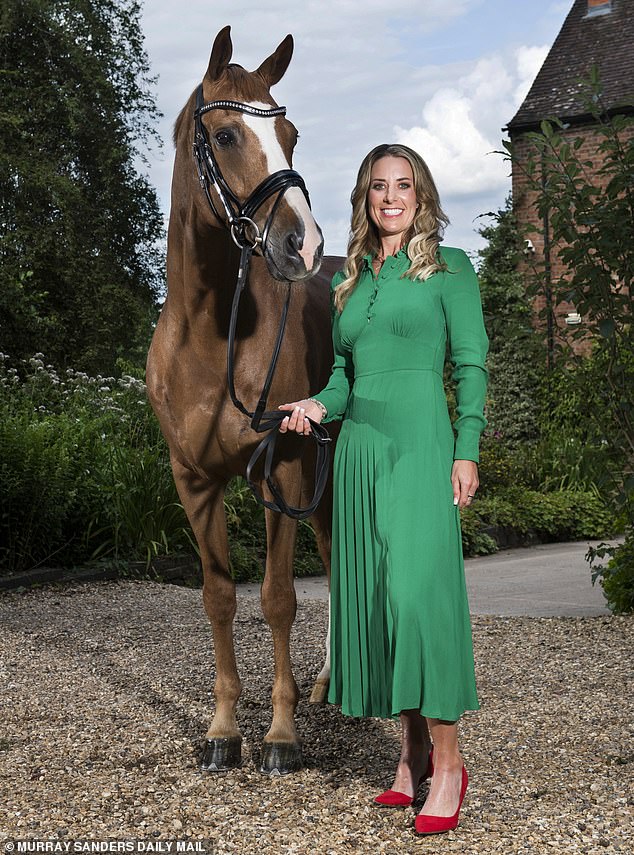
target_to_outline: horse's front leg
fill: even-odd
[[[271,727],[264,738],[260,771],[269,774],[287,774],[302,768],[301,746],[295,724],[295,711],[299,697],[299,691],[293,675],[290,654],[290,635],[296,612],[296,597],[293,578],[293,567],[297,522],[282,514],[266,510],[267,552],[265,576],[261,591],[261,601],[263,613],[271,629],[274,649],[274,678],[272,694],[273,716]],[[276,478],[283,494],[291,504],[297,504],[300,494],[300,481],[301,473],[299,462],[282,464],[277,467]]]
[[[229,554],[224,504],[225,483],[207,481],[174,460],[172,464],[177,489],[198,544],[203,571],[203,603],[212,627],[216,672],[214,690],[216,709],[207,733],[202,762],[202,771],[219,771],[241,766],[241,734],[237,724],[236,707],[241,692],[234,647],[233,622],[236,611],[236,593],[235,584],[229,573]]]

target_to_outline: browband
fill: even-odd
[[[212,109],[226,109],[261,117],[271,117],[286,114],[286,106],[280,106],[268,109],[264,109],[256,107],[240,102],[228,100],[219,100],[207,103],[197,108],[195,114],[201,115]]]

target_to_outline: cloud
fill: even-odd
[[[452,86],[442,88],[427,101],[422,110],[422,122],[409,128],[395,127],[397,141],[412,147],[425,158],[438,185],[442,198],[456,199],[508,189],[508,165],[501,156],[493,153],[500,150],[501,125],[511,119],[547,52],[546,47],[520,47],[508,55],[497,54],[478,60],[470,72],[456,81]]]
[[[302,133],[293,164],[306,179],[316,216],[325,233],[327,253],[344,253],[348,234],[349,198],[361,158],[377,143],[393,141],[398,134],[426,156],[443,194],[450,202],[448,212],[454,223],[451,241],[474,245],[473,216],[500,204],[508,188],[507,167],[485,152],[500,148],[501,128],[518,106],[516,89],[528,86],[540,49],[520,48],[511,56],[493,56],[479,61],[452,47],[466,15],[482,7],[482,0],[370,0],[306,0],[302,4],[283,0],[268,0],[265,4],[251,0],[192,0],[180,5],[170,0],[145,0],[142,23],[153,73],[158,74],[158,104],[165,116],[159,130],[165,142],[164,152],[152,156],[151,175],[167,215],[172,163],[171,127],[185,100],[204,74],[215,34],[224,26],[231,23],[235,62],[254,70],[290,31],[295,37],[295,53],[289,71],[272,92],[277,101],[288,106],[288,115]]]
[[[548,53],[548,46],[539,46],[537,47],[522,47],[518,49],[517,57],[518,82],[515,91],[515,99],[518,106],[524,100]]]
[[[507,184],[508,171],[501,158],[491,153],[500,146],[484,135],[474,121],[473,102],[456,90],[443,90],[433,97],[423,110],[423,125],[407,129],[396,127],[395,134],[397,141],[411,147],[424,157],[440,190],[442,198],[469,196],[494,188],[501,189]]]

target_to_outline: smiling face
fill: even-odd
[[[376,226],[380,238],[401,237],[407,232],[416,215],[417,203],[412,167],[406,158],[388,155],[377,160],[372,167],[370,183],[367,195],[368,216]]]

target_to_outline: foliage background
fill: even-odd
[[[154,129],[157,115],[147,57],[143,49],[139,3],[128,0],[2,0],[0,20],[0,349],[16,360],[28,358],[41,349],[56,366],[95,372],[113,372],[118,357],[142,361],[157,313],[157,299],[163,288],[162,220],[155,191],[141,172],[146,146],[159,143]]]
[[[99,375],[93,377],[69,368],[60,373],[38,353],[15,369],[4,355],[0,355],[0,564],[2,573],[19,573],[42,565],[65,566],[95,562],[117,563],[143,561],[148,567],[154,558],[194,553],[195,543],[174,485],[168,450],[146,398],[144,382],[136,375],[123,373],[119,378]],[[242,479],[231,483],[225,498],[231,551],[232,572],[237,581],[262,578],[265,546],[264,515]],[[299,526],[296,569],[300,576],[324,572],[316,553],[312,532],[306,523]]]
[[[143,381],[132,373],[114,376],[91,376],[68,368],[60,373],[38,353],[15,369],[5,357],[0,358],[0,563],[3,573],[16,573],[42,565],[72,566],[78,563],[144,561],[148,567],[154,558],[191,553],[196,547],[173,483],[168,451],[146,399]],[[463,514],[463,543],[468,556],[497,550],[490,527],[498,527],[513,543],[602,536],[610,532],[613,518],[598,493],[571,490],[543,493],[531,487],[530,476],[517,470],[515,458],[493,433],[484,440],[482,498]],[[237,581],[262,579],[265,538],[263,512],[242,480],[230,484],[225,500],[231,546],[231,571]],[[300,525],[295,570],[299,576],[323,572],[309,525]]]
[[[588,558],[594,566],[593,580],[600,580],[611,608],[618,612],[634,611],[634,345],[632,321],[634,312],[634,244],[631,238],[631,225],[634,220],[634,102],[609,111],[603,103],[601,82],[595,66],[584,83],[584,105],[592,137],[555,119],[541,121],[540,131],[524,135],[532,155],[527,159],[516,154],[512,144],[505,145],[515,170],[519,171],[531,193],[542,223],[547,223],[553,256],[558,257],[560,273],[554,277],[547,258],[537,256],[526,279],[528,296],[542,301],[541,331],[550,324],[555,334],[547,345],[548,367],[539,399],[539,433],[534,456],[537,467],[542,463],[541,483],[545,487],[556,483],[591,489],[612,506],[616,525],[626,533],[624,544],[589,550]],[[572,327],[557,322],[561,305],[573,305],[583,321]]]

